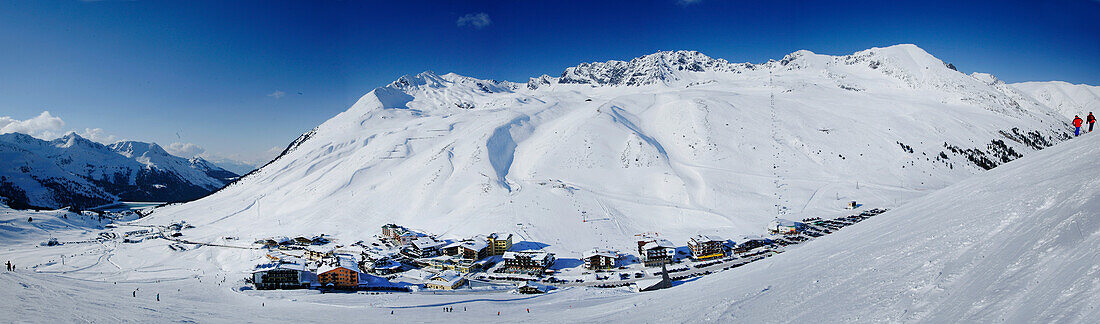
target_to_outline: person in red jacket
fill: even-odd
[[[1073,120],[1073,124],[1075,128],[1075,136],[1079,136],[1080,132],[1080,129],[1082,125],[1082,119],[1077,115],[1076,114]]]
[[[1090,134],[1093,130],[1093,127],[1096,122],[1096,118],[1091,111],[1086,118],[1089,128],[1088,126],[1088,131]]]

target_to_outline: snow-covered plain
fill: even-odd
[[[1100,154],[1100,136],[1087,135],[1006,164],[779,255],[735,269],[677,284],[673,289],[634,294],[621,289],[572,288],[535,296],[500,293],[456,294],[319,294],[313,291],[253,291],[240,288],[242,274],[217,269],[217,265],[243,261],[254,251],[205,247],[170,255],[163,239],[130,246],[66,244],[60,247],[34,247],[28,242],[6,240],[0,259],[16,261],[19,271],[0,273],[0,313],[7,320],[37,322],[137,322],[170,321],[224,322],[324,322],[344,320],[379,322],[468,322],[498,319],[507,322],[864,322],[1090,322],[1100,316],[1100,183],[1094,176]],[[57,217],[57,212],[39,213],[2,210],[0,214],[6,224],[31,214],[38,218]],[[56,263],[62,254],[68,258],[66,265]],[[456,312],[442,312],[444,306],[453,306]],[[18,237],[44,237],[40,233]]]

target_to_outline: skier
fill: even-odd
[[[160,301],[159,294],[158,292],[156,296],[156,301],[160,302],[158,301]]]
[[[1075,128],[1075,136],[1079,136],[1080,132],[1080,129],[1082,125],[1082,119],[1077,115],[1076,114],[1073,120],[1073,124]]]
[[[1088,124],[1088,131],[1090,134],[1093,130],[1094,125],[1096,122],[1096,118],[1091,111],[1086,118],[1086,120]]]
[[[6,261],[7,271],[12,271],[12,265],[10,261]]]

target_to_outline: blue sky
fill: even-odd
[[[763,62],[803,48],[822,54],[846,54],[871,47],[911,42],[966,72],[990,72],[1009,82],[1059,80],[1100,86],[1100,1],[805,1],[636,0],[632,1],[147,1],[40,1],[0,1],[0,123],[20,122],[47,135],[74,130],[103,141],[118,139],[153,141],[182,152],[260,162],[304,132],[345,109],[360,96],[401,76],[422,71],[451,72],[481,78],[518,81],[543,74],[557,75],[566,67],[585,61],[624,60],[661,50],[689,49],[737,62]]]

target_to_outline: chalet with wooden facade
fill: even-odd
[[[345,266],[333,266],[328,265],[318,268],[318,277],[321,287],[350,290],[357,289],[359,281],[359,272],[355,269]]]
[[[328,265],[323,265],[317,269],[318,279],[322,287],[329,288],[349,290],[353,290],[358,288],[360,280],[360,273],[357,263],[354,259],[346,257],[339,257],[335,263]]]

